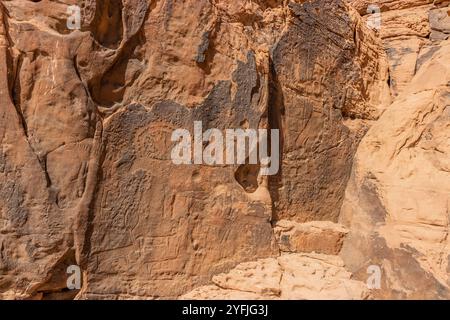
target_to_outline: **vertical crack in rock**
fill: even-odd
[[[28,131],[27,124],[23,115],[20,104],[20,84],[18,79],[22,63],[22,55],[19,55],[18,61],[15,64],[13,58],[11,54],[11,50],[13,42],[11,39],[9,32],[8,17],[8,11],[1,2],[0,4],[1,18],[2,28],[5,41],[6,48],[5,50],[6,54],[7,74],[7,85],[10,90],[10,97],[13,104],[20,119],[23,130],[26,137],[28,137]]]
[[[22,66],[23,60],[23,54],[19,54],[19,55],[15,72],[15,76],[13,81],[12,90],[11,97],[12,95],[13,102],[19,115],[20,116],[26,137],[28,137],[28,131],[27,124],[24,117],[21,107],[20,95],[21,93],[21,86],[19,77]]]
[[[272,57],[269,57],[269,92],[268,115],[269,127],[272,129],[278,129],[280,138],[279,144],[280,160],[279,158],[280,167],[277,174],[269,177],[269,190],[272,201],[272,208],[273,224],[278,218],[276,209],[280,198],[279,191],[282,186],[283,165],[284,145],[284,132],[282,123],[282,119],[284,115],[284,101],[283,92],[280,85],[272,59]]]
[[[78,264],[84,268],[86,267],[87,262],[87,258],[90,252],[90,238],[92,231],[92,223],[94,215],[93,206],[98,189],[98,182],[101,176],[101,167],[104,157],[104,149],[102,141],[103,126],[101,121],[98,120],[92,146],[89,161],[87,168],[87,176],[83,194],[76,209],[75,221],[73,230],[74,234],[75,257]]]

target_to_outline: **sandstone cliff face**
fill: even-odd
[[[0,299],[154,299],[197,298],[302,299],[449,298],[450,247],[449,120],[450,7],[448,1],[416,0],[387,1],[329,0],[301,1],[114,0],[54,1],[1,0],[0,47],[1,104],[0,131]],[[267,177],[259,174],[261,165],[173,165],[171,133],[178,128],[193,131],[193,121],[202,121],[203,129],[264,128],[281,130],[279,174]],[[81,290],[66,290],[66,268],[77,264],[84,273]],[[382,287],[373,291],[366,287],[367,266],[380,265]],[[67,6],[81,7],[80,30],[67,29]],[[369,29],[368,6],[376,4],[382,13],[380,30]]]
[[[382,266],[385,274],[382,290],[375,292],[378,298],[449,298],[449,273],[450,269],[449,232],[450,177],[448,164],[449,140],[449,109],[450,101],[449,54],[448,25],[450,21],[448,3],[435,4],[389,11],[386,20],[387,27],[400,21],[410,28],[418,26],[414,21],[423,20],[418,34],[404,30],[384,31],[385,45],[388,51],[394,53],[389,55],[395,101],[371,128],[361,143],[355,157],[353,170],[340,216],[341,221],[350,226],[351,230],[341,254],[350,270],[364,278],[361,271],[374,262]],[[435,18],[445,11],[445,17],[437,22]],[[435,33],[440,28],[441,36]]]

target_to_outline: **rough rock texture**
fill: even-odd
[[[336,220],[339,214],[339,210],[353,155],[364,123],[346,125],[346,121],[350,122],[354,119],[365,120],[375,120],[387,104],[387,67],[384,54],[375,38],[361,22],[356,13],[348,8],[340,1],[316,1],[298,5],[291,5],[292,21],[272,50],[274,91],[272,95],[271,106],[274,110],[276,126],[283,131],[282,150],[283,165],[280,174],[271,181],[271,191],[274,202],[274,214],[276,219],[291,219],[301,222],[316,220]]]
[[[424,64],[414,77],[407,90],[397,98],[391,107],[369,131],[361,143],[355,158],[355,165],[347,191],[341,217],[342,221],[351,226],[351,232],[345,244],[342,255],[347,264],[353,272],[365,267],[368,261],[375,261],[384,267],[385,273],[383,290],[379,293],[384,297],[430,298],[435,297],[450,298],[449,283],[450,217],[449,213],[450,195],[449,139],[450,135],[450,70],[449,66],[450,42],[446,41],[428,62]]]
[[[331,300],[367,299],[370,295],[365,283],[351,279],[351,273],[345,270],[342,260],[338,257],[320,254],[283,254],[279,257],[261,260],[254,262],[241,264],[227,274],[220,274],[212,278],[213,285],[198,288],[180,298],[185,299],[224,299],[271,299],[294,300],[316,299]]]
[[[449,149],[449,120],[450,92],[449,69],[450,63],[449,42],[432,36],[437,24],[436,15],[440,12],[449,12],[448,1],[435,1],[434,5],[417,7],[412,3],[409,9],[389,7],[384,27],[393,38],[384,42],[391,62],[392,89],[396,97],[393,103],[372,127],[362,141],[355,157],[352,175],[346,191],[346,196],[341,212],[340,221],[351,228],[341,254],[348,268],[361,280],[367,277],[366,271],[367,265],[380,265],[383,271],[382,288],[375,292],[377,298],[450,298],[449,284],[449,235],[450,223],[449,207],[450,201],[448,157]],[[392,27],[390,17],[400,17],[406,22],[402,25],[421,26],[419,34]],[[413,23],[420,15],[422,23]]]
[[[314,252],[335,255],[339,254],[339,253],[342,248],[343,242],[348,230],[341,225],[326,221],[314,221],[301,224],[286,220],[277,221],[274,227],[274,231],[281,251],[288,252]]]
[[[285,299],[448,298],[450,285],[449,194],[450,52],[449,0],[293,0],[182,0],[2,0],[0,8],[0,299],[174,299],[178,298]],[[172,131],[179,128],[193,131],[193,121],[202,121],[203,129],[265,128],[281,130],[281,167],[277,176],[259,176],[260,165],[174,165],[170,159]],[[79,265],[84,273],[82,290],[66,289],[67,265]],[[379,265],[382,269],[382,289],[369,291],[366,285],[368,265]],[[81,6],[81,30],[67,29],[68,5]],[[378,4],[382,13],[380,30],[371,30],[366,22],[374,17],[366,9],[371,4]]]

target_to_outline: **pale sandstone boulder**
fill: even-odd
[[[221,288],[224,288],[248,292],[252,292],[263,295],[280,295],[280,283],[282,276],[282,271],[277,260],[272,258],[267,259],[262,259],[255,262],[249,262],[240,264],[228,273],[226,274],[220,274],[213,277],[212,282]]]
[[[316,299],[320,300],[355,299],[359,300],[368,298],[370,294],[365,283],[351,279],[351,274],[345,270],[342,260],[337,256],[318,254],[282,254],[279,258],[260,260],[250,263],[241,264],[227,274],[217,275],[213,281],[216,285],[211,285],[198,288],[182,296],[181,299],[269,299],[294,300]]]
[[[370,292],[365,282],[353,280],[351,273],[347,271],[341,258],[332,255],[314,254],[290,254],[288,255],[282,255],[278,260],[283,271],[284,271],[282,280],[280,284],[282,292],[280,296],[281,299],[304,299],[311,300],[315,299],[336,300],[358,300],[370,298]]]
[[[266,296],[250,292],[228,289],[223,289],[215,285],[209,285],[197,288],[190,292],[184,295],[179,298],[181,300],[269,300],[276,298],[273,296]]]
[[[381,10],[383,12],[391,10],[398,10],[416,7],[429,4],[442,2],[442,0],[345,0],[349,3],[362,15],[369,13],[367,9],[370,5],[374,5],[378,6]]]
[[[399,10],[394,10],[383,12],[381,15],[381,20],[380,37],[385,39],[403,36],[413,37],[420,37],[425,38],[431,33],[429,19],[429,14],[431,9],[436,7],[433,5],[425,5],[423,6],[416,6]],[[366,22],[370,17],[370,15],[365,17]]]

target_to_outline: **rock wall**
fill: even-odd
[[[74,0],[52,1],[5,0],[0,2],[0,115],[0,299],[140,299],[213,298],[288,299],[448,298],[449,292],[449,147],[449,1],[269,0],[233,1],[181,0]],[[260,164],[224,165],[176,165],[171,161],[172,131],[183,128],[194,134],[194,121],[201,121],[204,129],[280,129],[280,171],[274,176],[262,176]],[[77,264],[84,273],[80,290],[67,290],[66,268]],[[382,289],[369,290],[365,282],[370,264],[382,267]],[[67,6],[78,5],[82,11],[79,30],[67,28]],[[373,30],[367,22],[374,17],[366,9],[375,3],[381,11],[381,29]]]
[[[400,54],[390,55],[393,92],[397,92],[393,103],[372,127],[359,145],[341,213],[340,220],[351,229],[341,254],[347,266],[357,277],[366,278],[365,270],[369,264],[381,265],[384,275],[381,290],[375,292],[377,298],[434,298],[449,299],[449,229],[450,223],[449,206],[450,200],[448,160],[450,87],[449,76],[449,41],[435,35],[436,24],[435,17],[441,12],[446,12],[448,3],[429,5],[398,10],[389,6],[386,21],[387,27],[394,29],[394,25],[403,19],[405,26],[414,26],[418,16],[424,16],[420,35],[400,29],[385,32],[387,39],[385,43],[388,52],[395,52]],[[421,44],[413,52],[410,41]],[[440,23],[444,25],[450,18],[448,14]],[[400,20],[394,22],[393,16]],[[399,91],[399,82],[403,88]]]

